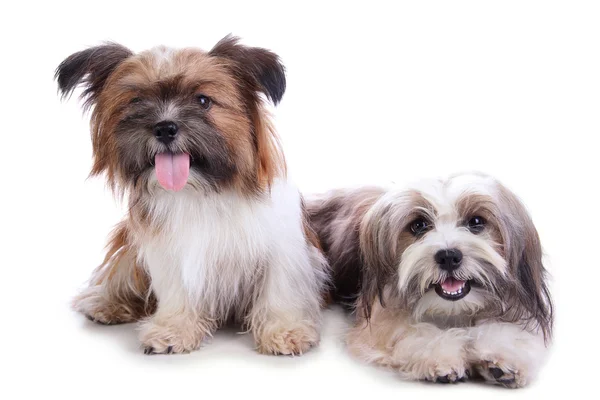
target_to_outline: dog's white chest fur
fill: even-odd
[[[224,314],[233,306],[250,300],[252,289],[261,277],[265,263],[271,255],[269,250],[271,243],[278,243],[291,233],[293,239],[303,238],[300,217],[301,213],[299,193],[296,188],[284,182],[275,182],[271,195],[256,199],[245,197],[234,191],[228,191],[203,195],[187,190],[175,193],[160,190],[155,197],[151,214],[162,221],[160,232],[147,235],[141,240],[139,255],[151,274],[153,287],[160,286],[159,294],[185,290],[192,302],[196,302],[212,314]],[[293,240],[288,246],[293,246],[297,240]],[[213,299],[207,305],[206,299]]]

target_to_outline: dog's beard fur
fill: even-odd
[[[92,175],[105,174],[109,185],[119,195],[128,194],[129,215],[115,230],[105,262],[96,270],[87,289],[75,300],[75,307],[95,320],[106,323],[131,322],[155,314],[141,325],[141,341],[152,352],[184,352],[197,349],[202,339],[230,318],[235,318],[253,331],[260,351],[267,353],[300,354],[317,342],[325,262],[303,217],[302,200],[296,188],[287,182],[285,162],[265,105],[265,99],[277,104],[282,98],[285,88],[284,68],[275,54],[263,49],[241,46],[234,37],[226,37],[208,52],[197,49],[176,50],[160,47],[137,54],[118,44],[107,44],[72,54],[57,68],[56,75],[63,96],[69,96],[79,84],[84,88],[82,95],[88,108],[92,108],[91,127],[94,160]],[[154,164],[158,153],[188,154],[190,162],[189,176],[178,194],[167,190]],[[157,138],[157,124],[171,121],[180,128],[170,142]]]
[[[421,320],[425,317],[449,317],[464,314],[471,316],[485,312],[492,312],[491,308],[500,306],[501,301],[499,295],[501,288],[506,286],[506,262],[497,251],[498,245],[486,234],[475,236],[462,227],[457,228],[450,225],[446,236],[439,232],[429,232],[419,241],[412,244],[403,252],[398,270],[398,297],[405,307],[412,310],[416,320]],[[469,282],[471,290],[467,296],[457,301],[447,301],[436,294],[433,285],[438,285],[450,277]],[[433,258],[438,251],[447,248],[457,248],[463,252],[463,259],[460,268],[452,272],[443,271]]]
[[[549,339],[552,326],[552,307],[545,279],[546,273],[541,261],[542,253],[537,233],[524,207],[513,194],[493,179],[480,175],[459,175],[447,181],[425,182],[411,190],[387,191],[372,188],[334,192],[309,202],[310,217],[318,233],[333,269],[335,284],[341,288],[351,288],[349,292],[337,294],[346,299],[358,296],[361,314],[369,319],[374,302],[408,311],[416,321],[431,321],[441,325],[452,324],[470,324],[487,319],[517,323],[533,330],[540,330]],[[432,287],[450,277],[470,282],[471,291],[460,300],[450,301],[439,296]],[[434,258],[437,251],[458,248],[464,256],[460,267],[451,273],[441,269]],[[410,225],[416,218],[424,218],[432,227],[422,235],[416,236],[410,232]],[[485,219],[485,230],[476,234],[469,231],[467,221],[476,215]],[[350,284],[346,281],[349,277],[357,280],[357,284]]]

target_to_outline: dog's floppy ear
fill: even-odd
[[[85,106],[89,107],[95,102],[99,94],[102,90],[107,79],[119,64],[133,54],[130,50],[116,43],[106,43],[106,44],[90,48],[73,54],[65,59],[58,67],[55,72],[55,78],[58,83],[62,98],[70,96],[78,85],[83,85],[85,88],[81,96],[85,101]]]
[[[285,160],[276,134],[258,98],[258,92],[263,93],[275,105],[279,103],[285,91],[286,83],[284,68],[276,54],[261,48],[248,47],[238,44],[238,38],[228,35],[216,44],[208,55],[227,60],[227,66],[238,81],[242,91],[250,117],[252,121],[258,158],[257,177],[262,187],[270,187],[275,177],[286,174]]]
[[[514,280],[516,287],[511,296],[510,306],[507,312],[507,317],[512,321],[525,322],[527,326],[533,323],[540,328],[546,340],[551,339],[553,319],[553,306],[546,280],[547,273],[542,261],[543,253],[538,233],[525,207],[515,195],[507,189],[500,186],[500,201],[506,208],[503,213],[509,217],[504,223],[503,233],[505,250],[511,276]]]
[[[364,269],[362,290],[366,295],[367,302],[366,307],[370,307],[375,299],[379,297],[381,305],[385,307],[384,290],[386,286],[399,295],[411,283],[403,277],[399,268],[405,251],[417,240],[407,229],[413,220],[424,215],[431,219],[431,212],[429,203],[425,200],[420,192],[412,190],[404,191],[388,191],[375,203],[365,215],[360,227],[360,246],[364,262]],[[394,282],[393,286],[388,284]]]
[[[285,69],[278,56],[274,53],[263,48],[249,47],[239,44],[239,38],[229,35],[219,41],[209,53],[211,56],[222,57],[234,62],[236,66],[235,73],[241,77],[244,81],[251,81],[255,89],[263,93],[276,105],[281,101],[286,88],[286,84]]]
[[[402,211],[393,205],[388,195],[377,201],[365,215],[359,227],[360,237],[360,247],[364,265],[361,290],[365,317],[370,318],[372,304],[378,297],[381,304],[385,306],[383,295],[383,290],[392,277],[397,274],[397,269],[399,262],[398,245],[401,226],[405,223]]]

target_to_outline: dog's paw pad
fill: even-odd
[[[490,361],[484,361],[475,367],[479,373],[486,381],[510,388],[515,388],[524,386],[525,383],[518,371],[502,364]]]
[[[492,376],[496,379],[497,379],[501,378],[504,374],[504,373],[501,368],[496,367],[492,367],[488,369],[488,370]]]
[[[458,375],[458,373],[454,372],[451,373],[446,375],[443,375],[434,377],[433,381],[437,383],[448,384],[452,383],[465,382],[467,378],[466,375]]]
[[[157,351],[154,347],[150,346],[146,346],[148,347],[144,347],[144,354],[148,355],[165,354],[173,354],[174,352],[174,347],[172,346],[167,346],[167,348],[162,351]]]
[[[509,379],[498,379],[497,381],[501,384],[505,386],[510,388],[517,387],[516,379],[515,378],[511,378]]]

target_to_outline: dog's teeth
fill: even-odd
[[[442,289],[442,292],[447,295],[452,296],[454,296],[462,294],[462,288],[455,291],[453,291],[451,292],[444,289]]]

